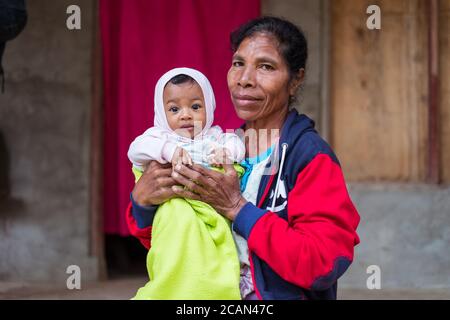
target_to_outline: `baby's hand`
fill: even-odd
[[[191,166],[193,163],[192,164],[192,159],[188,152],[184,149],[180,147],[177,147],[172,158],[172,165],[173,167],[177,165],[178,164],[182,163],[182,164]]]
[[[230,152],[228,149],[224,148],[215,148],[208,158],[209,165],[218,166],[220,167],[223,164],[232,164],[233,162],[230,158]]]

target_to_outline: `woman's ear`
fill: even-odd
[[[305,69],[303,68],[302,67],[292,79],[290,85],[289,93],[291,96],[295,96],[296,93],[301,84],[303,83],[304,79]]]

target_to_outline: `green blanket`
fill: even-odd
[[[240,267],[237,252],[230,228],[230,222],[206,203],[191,199],[175,198],[167,201],[159,206],[153,223],[151,243],[151,247],[147,256],[147,268],[150,280],[144,287],[140,288],[133,299],[172,300],[220,300],[241,299],[239,287],[240,273]],[[241,176],[244,170],[241,166],[235,164],[235,168]],[[138,180],[141,174],[134,171]]]

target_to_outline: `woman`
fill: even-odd
[[[231,221],[241,264],[241,295],[243,299],[336,299],[337,280],[346,270],[353,260],[353,248],[360,242],[355,230],[359,222],[359,216],[349,197],[339,163],[332,150],[314,129],[313,121],[289,108],[304,77],[307,54],[307,44],[303,33],[288,21],[271,17],[253,19],[231,34],[231,43],[234,54],[231,67],[228,73],[228,84],[234,106],[239,117],[245,121],[243,128],[245,136],[254,138],[246,140],[246,176],[240,189],[238,178],[231,165],[224,165],[225,173],[221,174],[196,165],[189,167],[177,165],[173,174],[170,167],[152,163],[132,192],[127,218],[130,230],[148,248],[150,244],[151,224],[157,205],[171,197],[177,196],[200,200],[208,203]],[[180,184],[189,189],[180,188]]]

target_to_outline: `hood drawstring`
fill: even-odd
[[[282,153],[280,165],[280,168],[278,176],[275,190],[272,203],[271,210],[273,212],[274,212],[276,199],[278,194],[279,186],[281,179],[286,152],[288,145],[287,143],[283,143],[282,146]]]

